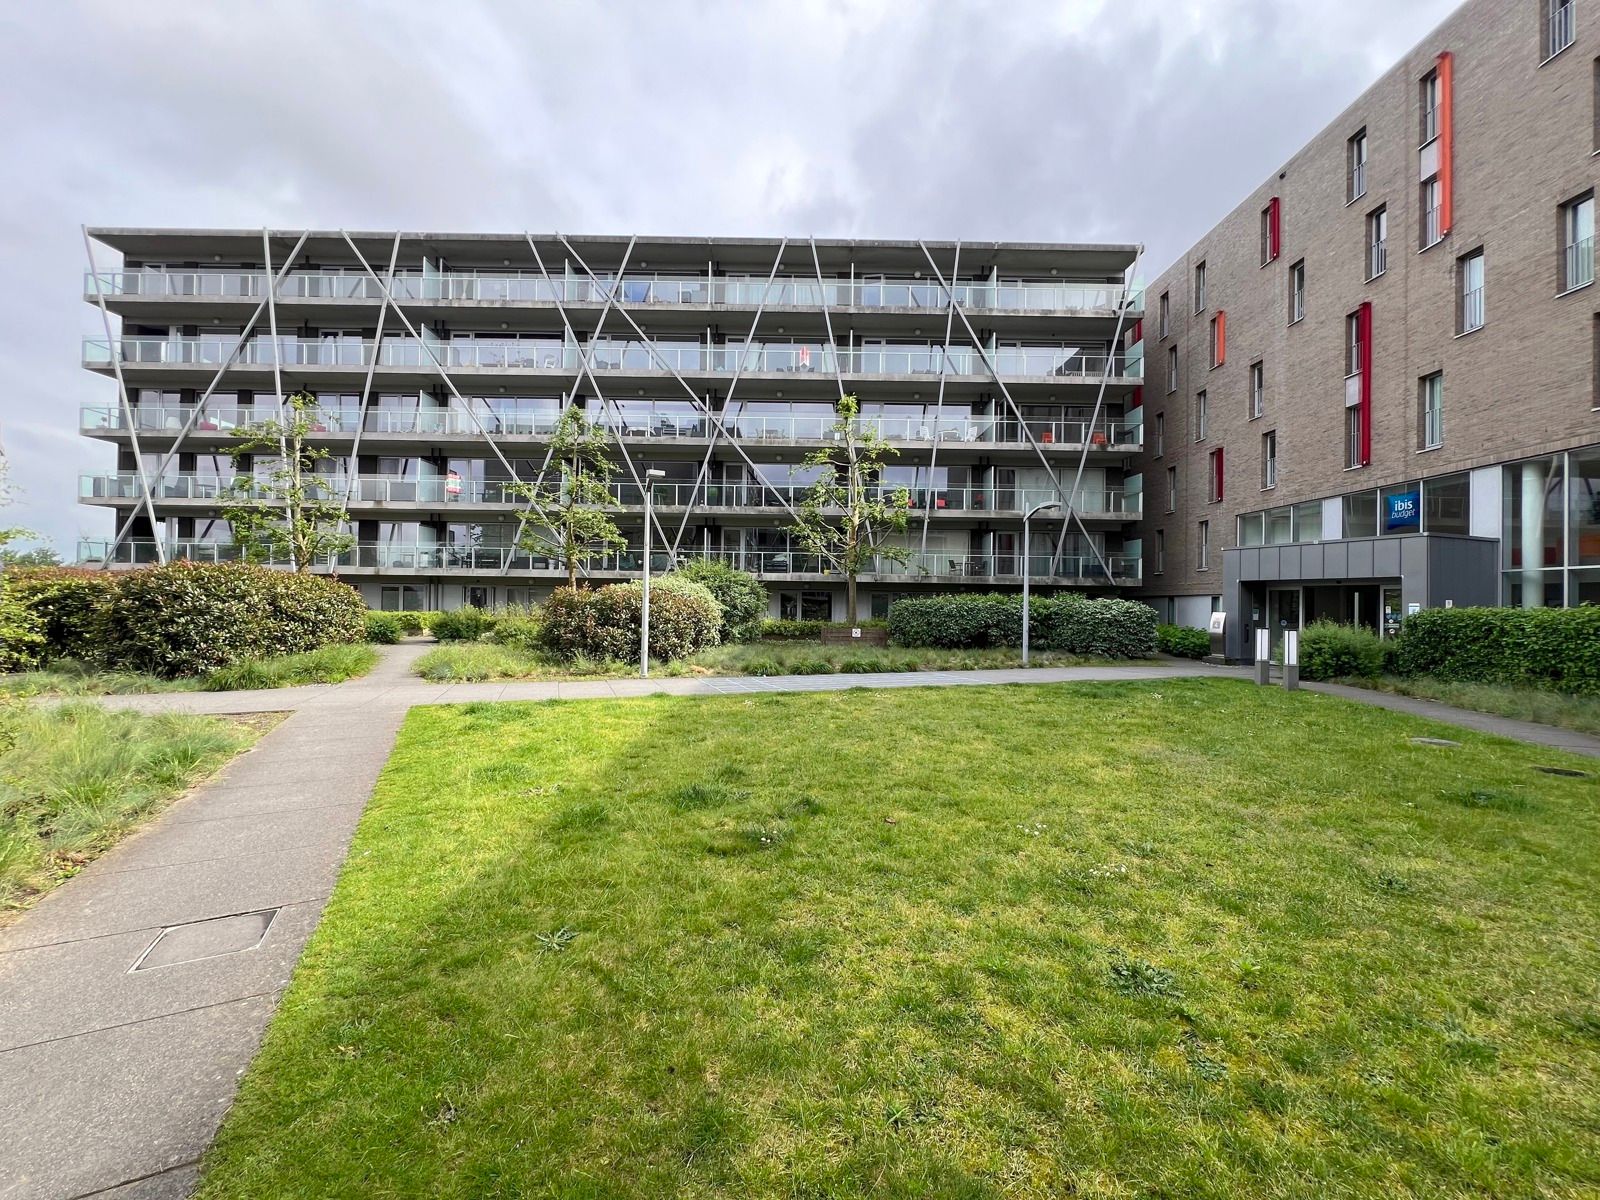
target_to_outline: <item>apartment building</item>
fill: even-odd
[[[1252,657],[1255,628],[1283,632],[1324,616],[1392,633],[1403,615],[1420,607],[1475,604],[1568,605],[1600,601],[1600,289],[1595,288],[1595,195],[1600,159],[1600,0],[1469,0],[1150,285],[1145,422],[1144,596],[1170,620],[1204,627],[1213,611],[1225,613],[1228,656]]]
[[[83,365],[107,379],[106,398],[82,411],[81,432],[116,447],[116,471],[84,475],[80,499],[113,512],[115,535],[82,545],[79,560],[113,565],[238,557],[220,502],[236,479],[271,472],[269,458],[232,462],[235,431],[277,414],[281,396],[301,389],[317,396],[318,491],[341,506],[355,548],[315,567],[354,582],[374,608],[441,608],[535,602],[565,578],[565,564],[517,545],[529,508],[512,489],[549,471],[549,438],[562,409],[573,404],[609,432],[617,466],[614,509],[629,548],[583,565],[595,582],[637,577],[644,567],[645,485],[650,479],[652,570],[707,555],[753,571],[769,585],[773,616],[844,620],[842,578],[790,539],[797,505],[817,474],[801,460],[834,438],[835,402],[846,392],[859,397],[862,420],[896,448],[877,485],[910,496],[904,555],[879,559],[861,577],[860,617],[883,614],[894,597],[924,590],[1018,586],[1024,568],[1043,587],[1125,591],[1139,584],[1141,297],[1129,280],[1137,246],[269,231],[94,229],[84,298],[104,315],[103,334],[84,340]]]

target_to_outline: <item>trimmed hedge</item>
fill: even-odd
[[[1350,677],[1375,679],[1382,674],[1386,662],[1385,644],[1376,633],[1366,629],[1324,620],[1311,623],[1301,631],[1299,641],[1299,664],[1301,677],[1311,682]]]
[[[704,585],[722,607],[721,641],[725,643],[749,641],[761,636],[764,618],[769,606],[768,594],[764,585],[751,574],[714,559],[688,561],[671,572],[675,577]]]
[[[818,620],[766,619],[760,622],[759,634],[762,639],[781,640],[817,640],[830,622]]]
[[[47,643],[44,620],[12,588],[9,574],[0,574],[0,673],[30,670],[40,665],[43,660]]]
[[[1198,659],[1210,654],[1210,636],[1208,631],[1199,628],[1166,624],[1157,626],[1157,648],[1162,652],[1170,655]]]
[[[71,658],[92,664],[103,655],[106,639],[105,612],[118,593],[118,576],[108,571],[61,567],[12,570],[6,573],[7,588],[16,601],[26,606],[38,617],[44,642],[38,659],[44,663],[61,658]]]
[[[439,642],[476,642],[495,627],[496,617],[485,609],[472,606],[464,607],[436,614],[429,625],[429,630]]]
[[[397,644],[403,635],[405,627],[396,613],[383,611],[369,611],[365,618],[365,640],[370,643],[379,644]]]
[[[1536,687],[1574,694],[1600,695],[1600,607],[1586,606],[1570,609],[1475,608],[1428,609],[1407,616],[1402,623],[1396,654],[1396,667],[1402,675],[1427,675],[1441,680]]]
[[[639,649],[643,589],[640,580],[585,590],[557,589],[543,607],[542,641],[546,648],[568,659],[582,654],[595,659],[628,661],[637,657]],[[722,608],[705,585],[668,575],[651,583],[650,655],[665,661],[682,657],[719,642]]]
[[[1036,597],[1030,599],[1030,644],[1035,648],[1096,657],[1128,658],[1148,656],[1157,649],[1157,615],[1151,607],[1137,602],[1115,598],[1091,599],[1075,594]],[[899,645],[957,649],[1020,645],[1022,604],[1020,594],[976,593],[904,598],[890,606],[888,623],[891,642]]]
[[[498,612],[494,627],[487,636],[489,641],[527,651],[534,651],[542,646],[542,628],[543,622],[539,609],[532,607],[509,607]]]
[[[166,677],[202,674],[248,659],[298,653],[330,644],[361,642],[364,638],[366,609],[356,589],[322,576],[290,573],[241,563],[217,565],[178,562],[119,575],[114,601],[105,606],[105,663],[117,669],[146,672]]]

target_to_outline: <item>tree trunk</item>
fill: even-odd
[[[847,623],[852,627],[857,624],[857,583],[855,571],[851,570],[847,575],[847,595],[846,599],[847,617]]]
[[[575,540],[569,528],[564,534],[563,543],[569,588],[577,591],[577,569]]]

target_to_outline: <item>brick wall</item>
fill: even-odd
[[[1595,355],[1600,284],[1560,297],[1559,205],[1596,184],[1600,0],[1576,0],[1576,41],[1541,65],[1542,0],[1469,0],[1149,287],[1145,430],[1165,412],[1165,454],[1144,453],[1146,596],[1202,595],[1221,592],[1221,549],[1235,544],[1236,517],[1242,513],[1600,441]],[[1452,52],[1454,68],[1454,222],[1445,240],[1419,252],[1420,81],[1443,50]],[[1343,455],[1345,318],[1365,300],[1373,305],[1372,457],[1369,466],[1347,471]],[[1481,247],[1485,253],[1486,326],[1457,337],[1457,259]],[[1444,444],[1436,450],[1419,451],[1418,378],[1444,372]],[[1381,204],[1388,212],[1387,271],[1366,279],[1366,216]],[[1347,140],[1365,126],[1369,149],[1366,195],[1347,203]],[[1262,267],[1259,216],[1273,196],[1281,197],[1281,254]],[[1288,324],[1288,269],[1303,258],[1307,274],[1306,317]],[[1209,322],[1220,308],[1227,313],[1227,359],[1221,367],[1209,366]],[[1261,489],[1261,434],[1277,432],[1278,485]],[[1209,503],[1208,455],[1225,446],[1226,490],[1222,503]],[[1260,359],[1265,369],[1265,413],[1249,420],[1249,365]],[[1211,571],[1196,570],[1197,522],[1210,520]],[[1207,438],[1195,441],[1195,396],[1203,388],[1208,396]],[[1179,470],[1179,509],[1166,514],[1166,467]],[[1194,267],[1206,263],[1207,308],[1194,311]],[[1160,340],[1156,313],[1161,293],[1170,294],[1171,337]],[[1156,529],[1165,530],[1165,572],[1151,575]],[[1179,349],[1178,386],[1168,393],[1168,345]]]

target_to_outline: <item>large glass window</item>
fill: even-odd
[[[1293,506],[1293,537],[1295,542],[1312,542],[1322,540],[1322,501],[1310,501]]]
[[[1376,537],[1378,522],[1377,495],[1376,491],[1365,491],[1343,496],[1343,529],[1345,538]]]
[[[1239,518],[1238,529],[1238,537],[1239,545],[1248,547],[1262,545],[1264,541],[1264,527],[1265,513],[1257,512],[1243,515]]]
[[[1285,506],[1266,511],[1266,544],[1273,545],[1289,544],[1294,540],[1291,509]]]
[[[1470,530],[1470,481],[1467,473],[1459,473],[1423,481],[1424,517],[1424,530],[1430,533],[1467,534]]]
[[[1600,448],[1572,453],[1570,457],[1571,478],[1568,487],[1570,502],[1570,539],[1569,562],[1575,565],[1600,565]]]
[[[1439,448],[1443,442],[1443,374],[1436,372],[1419,380],[1419,406],[1420,410],[1419,437],[1421,450]]]
[[[1503,478],[1504,510],[1502,557],[1506,570],[1507,603],[1527,607],[1559,605],[1563,602],[1563,558],[1564,552],[1562,499],[1563,487],[1561,456],[1507,465]]]
[[[1595,195],[1591,192],[1564,205],[1562,211],[1562,224],[1564,241],[1563,290],[1570,290],[1593,283],[1595,275],[1594,237],[1595,233]]]

